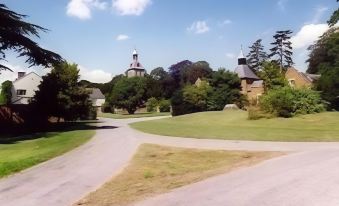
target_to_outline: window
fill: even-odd
[[[19,89],[18,91],[17,89],[17,95],[26,95],[26,90]]]

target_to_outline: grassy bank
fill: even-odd
[[[198,113],[176,117],[157,120],[133,123],[132,127],[147,133],[171,136],[199,138],[221,139],[240,140],[278,141],[339,141],[339,112],[327,112],[323,113],[300,116],[292,118],[280,118],[253,120],[247,120],[247,112],[241,111],[224,111],[222,112],[208,112]]]
[[[43,133],[31,135],[25,137],[26,140],[21,140],[13,142],[4,143],[0,143],[0,178],[25,169],[60,155],[73,149],[79,146],[87,141],[94,135],[95,131],[93,130],[74,130],[76,131],[57,132],[53,132]]]
[[[99,206],[117,206],[128,205],[129,203],[137,201],[153,195],[170,191],[172,189],[195,182],[199,181],[211,176],[227,172],[240,167],[250,166],[263,160],[284,154],[277,152],[254,152],[232,151],[219,151],[209,150],[187,149],[160,146],[148,144],[143,144],[139,149],[130,163],[121,174],[115,177],[103,186],[74,205]]]
[[[149,117],[164,116],[168,116],[172,114],[165,112],[163,113],[143,113],[129,114],[118,114],[106,113],[102,113],[98,115],[100,117],[116,119],[120,119],[135,118]]]

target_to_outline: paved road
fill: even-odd
[[[0,181],[0,205],[13,206],[68,206],[100,186],[123,169],[141,143],[150,143],[191,148],[218,149],[261,151],[295,151],[296,153],[266,161],[256,166],[239,170],[223,175],[213,177],[201,182],[180,188],[169,193],[158,196],[137,204],[142,206],[165,205],[211,205],[215,206],[236,205],[339,205],[339,143],[291,143],[267,142],[209,140],[168,137],[163,137],[142,133],[129,128],[127,124],[131,122],[145,120],[139,119],[119,120],[103,119],[99,126],[116,126],[117,128],[99,129],[90,142],[66,154]]]

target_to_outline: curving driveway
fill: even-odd
[[[264,151],[293,151],[288,155],[269,160],[252,167],[240,169],[226,174],[213,177],[197,183],[186,186],[141,202],[134,205],[149,206],[160,205],[164,206],[195,205],[199,206],[206,205],[220,206],[229,205],[293,205],[306,206],[317,205],[335,206],[339,205],[339,143],[303,143],[263,142],[220,140],[211,140],[169,137],[161,137],[136,131],[128,127],[128,123],[152,118],[142,118],[125,120],[101,119],[100,126],[114,126],[119,127],[114,129],[100,129],[88,143],[68,153],[7,178],[0,180],[0,205],[13,206],[67,206],[72,204],[100,186],[122,170],[134,153],[139,145],[143,143],[152,143],[164,145],[192,148],[239,150]]]

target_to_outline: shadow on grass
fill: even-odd
[[[81,130],[93,130],[110,129],[114,129],[119,127],[112,126],[108,126],[96,125],[103,122],[99,121],[95,121],[91,120],[91,121],[64,122],[62,123],[53,123],[44,125],[34,126],[23,126],[23,125],[7,127],[5,128],[0,128],[1,133],[0,134],[0,144],[13,144],[19,141],[26,140],[31,140],[41,138],[48,138],[54,136],[58,133],[70,131]]]

